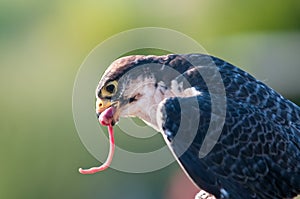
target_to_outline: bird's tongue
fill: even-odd
[[[114,133],[112,125],[113,121],[113,116],[115,112],[115,108],[113,107],[109,107],[109,108],[102,112],[100,116],[99,115],[99,120],[100,124],[104,126],[108,126],[109,138],[110,142],[110,146],[109,153],[107,159],[101,166],[97,167],[93,167],[89,169],[84,169],[80,168],[79,171],[82,174],[92,174],[106,169],[110,166],[114,153],[115,146],[114,139]]]

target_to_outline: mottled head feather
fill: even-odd
[[[155,63],[160,63],[162,64],[172,57],[172,56],[169,55],[161,56],[147,55],[149,56],[141,55],[134,55],[130,56],[122,57],[112,62],[112,63],[107,69],[103,75],[102,79],[100,82],[99,87],[101,83],[105,83],[109,80],[116,80],[118,79],[129,70],[137,66],[142,64]]]
[[[168,55],[159,56],[151,55],[135,55],[123,57],[116,60],[109,66],[103,75],[101,81],[99,82],[98,89],[101,89],[103,85],[107,83],[108,81],[117,80],[127,72],[132,69],[140,65],[145,64],[149,64],[153,63],[156,64],[167,65],[182,74],[183,73],[191,67],[192,67],[192,64],[188,61],[194,59],[192,58],[193,54],[185,55],[170,54]],[[204,55],[197,54],[197,56],[201,56],[203,57],[202,61],[208,60],[207,61],[211,62],[211,57]]]

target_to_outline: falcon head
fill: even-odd
[[[189,95],[190,93],[182,88],[183,84],[178,84],[176,77],[180,76],[186,69],[191,66],[184,58],[178,55],[153,56],[133,55],[118,59],[109,66],[103,75],[96,90],[96,112],[101,124],[106,125],[110,124],[114,125],[118,121],[120,117],[138,117],[157,130],[160,130],[157,123],[157,110],[160,103],[164,101],[164,99],[175,96]],[[181,68],[176,68],[179,64]]]
[[[155,63],[155,56],[127,56],[114,61],[108,68],[100,81],[96,91],[96,110],[97,116],[101,118],[102,122],[114,125],[119,119],[119,117],[133,117],[137,116],[157,129],[156,120],[156,112],[157,106],[164,98],[164,92],[159,92],[158,83],[155,76],[156,76],[155,71],[150,69],[149,70],[151,63]],[[99,116],[104,112],[103,117]],[[161,57],[162,60],[165,57]]]

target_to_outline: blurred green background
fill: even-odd
[[[110,169],[100,174],[89,176],[80,175],[77,170],[79,166],[100,164],[87,151],[82,144],[76,131],[72,115],[72,91],[76,73],[84,59],[96,45],[113,35],[132,28],[151,26],[170,28],[186,34],[198,41],[208,52],[231,62],[250,72],[300,105],[300,81],[298,77],[300,73],[300,0],[264,1],[255,0],[246,2],[234,0],[221,1],[213,0],[207,1],[201,0],[175,1],[168,0],[156,1],[124,1],[92,0],[80,1],[0,0],[0,86],[1,92],[0,105],[0,128],[1,134],[0,143],[1,151],[0,198],[7,199],[22,198],[26,199],[45,198],[79,198],[92,199],[96,198],[129,199],[142,198],[147,199],[174,198],[174,182],[180,171],[176,163],[158,171],[144,174],[129,174]],[[186,194],[184,198],[193,198]]]

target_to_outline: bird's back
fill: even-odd
[[[191,86],[203,93],[196,98],[200,107],[191,107],[190,99],[184,98],[173,98],[166,101],[162,111],[164,119],[162,125],[169,139],[171,148],[175,154],[179,156],[179,160],[189,175],[199,187],[219,197],[240,198],[290,198],[300,194],[300,108],[292,102],[286,99],[272,89],[245,72],[232,65],[217,58],[206,55],[198,55],[200,67],[193,71],[192,67],[181,76],[189,81]],[[209,154],[202,158],[198,155],[210,124],[212,114],[211,103],[211,97],[214,93],[210,93],[206,83],[199,72],[215,65],[222,78],[226,95],[226,114],[224,126],[216,144]],[[180,118],[186,118],[193,121],[193,115],[200,115],[199,126],[197,133],[192,143],[183,154],[178,153],[184,140],[176,140],[176,135],[180,125]],[[188,136],[193,129],[185,128],[181,134]],[[218,93],[214,94],[218,97]]]

